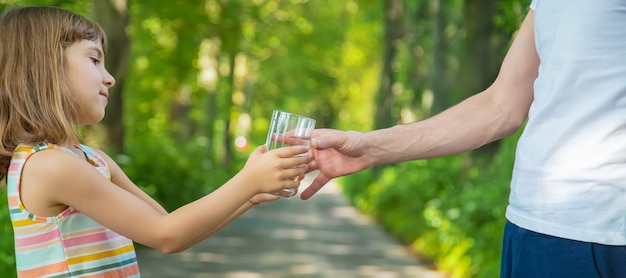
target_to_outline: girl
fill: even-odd
[[[107,45],[106,36],[97,24],[79,15],[66,10],[50,7],[25,7],[10,10],[0,18],[0,131],[0,178],[6,178],[10,213],[14,230],[17,269],[19,277],[79,277],[88,276],[139,277],[139,271],[132,241],[169,253],[182,251],[214,234],[255,204],[276,200],[276,196],[262,193],[297,187],[299,178],[305,173],[308,158],[295,155],[307,152],[306,147],[283,148],[267,152],[263,146],[253,152],[241,171],[217,190],[170,213],[135,185],[112,159],[103,152],[81,144],[73,126],[97,123],[103,118],[110,88],[116,81],[105,69],[103,61]]]

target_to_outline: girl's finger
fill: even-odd
[[[286,158],[295,156],[303,154],[302,157],[306,157],[306,153],[308,152],[308,146],[305,146],[300,145],[296,146],[292,146],[280,148],[272,150],[271,151],[276,153],[278,157]]]
[[[285,168],[304,167],[310,162],[310,159],[306,157],[300,156],[295,156],[287,158],[281,160],[281,167]]]
[[[302,165],[302,166],[285,169],[281,172],[280,178],[285,179],[289,179],[294,180],[298,177],[303,176],[306,172],[307,168],[306,165]],[[302,180],[299,177],[298,180]]]
[[[290,178],[284,179],[281,183],[281,187],[284,189],[289,189],[296,188],[300,185],[300,181],[295,179],[295,176],[294,178]]]

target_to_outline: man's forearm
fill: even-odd
[[[500,109],[487,92],[475,95],[431,118],[409,124],[399,125],[384,129],[368,132],[365,137],[368,143],[368,153],[375,165],[386,164],[405,161],[445,156],[475,149],[485,144],[508,136],[516,131],[520,125],[519,120],[512,121],[505,111]]]

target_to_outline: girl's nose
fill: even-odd
[[[113,87],[115,84],[115,79],[109,72],[105,70],[105,77],[103,82],[106,87],[109,88]]]

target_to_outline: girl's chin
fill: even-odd
[[[90,119],[80,119],[82,120],[78,122],[77,125],[91,125],[99,123],[103,120],[104,116],[104,113],[100,116],[91,117]]]

